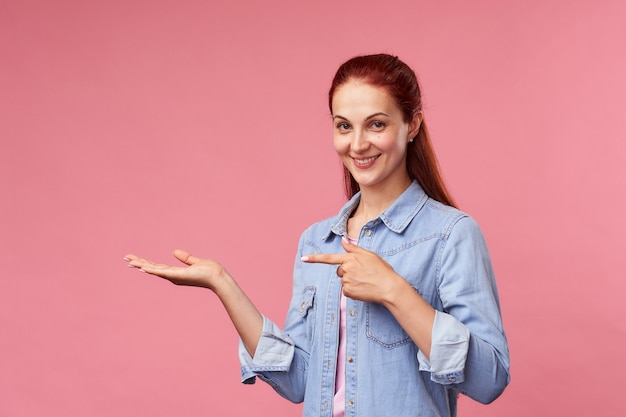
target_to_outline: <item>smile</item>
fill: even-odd
[[[367,158],[361,159],[356,158],[352,158],[356,166],[363,168],[365,168],[371,166],[374,162],[381,155],[378,155]]]

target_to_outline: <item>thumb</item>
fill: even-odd
[[[176,249],[175,251],[174,249],[174,256],[180,261],[188,265],[192,265],[198,262],[200,258],[193,256],[188,252],[184,250],[180,249]]]

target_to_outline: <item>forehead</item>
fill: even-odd
[[[392,113],[400,111],[394,100],[385,89],[359,80],[350,80],[336,89],[332,99],[332,111],[333,115],[341,115],[347,117],[350,115],[371,114],[378,112]]]

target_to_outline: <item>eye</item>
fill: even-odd
[[[336,129],[343,132],[350,130],[350,125],[347,123],[345,122],[341,122],[336,124]]]
[[[378,131],[383,130],[386,126],[386,124],[384,122],[380,121],[373,121],[370,125],[370,127],[374,130]]]

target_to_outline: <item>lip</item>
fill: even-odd
[[[354,164],[357,168],[364,169],[368,168],[375,164],[375,163],[380,156],[381,155],[373,155],[375,156],[357,158],[353,157],[352,158]]]

